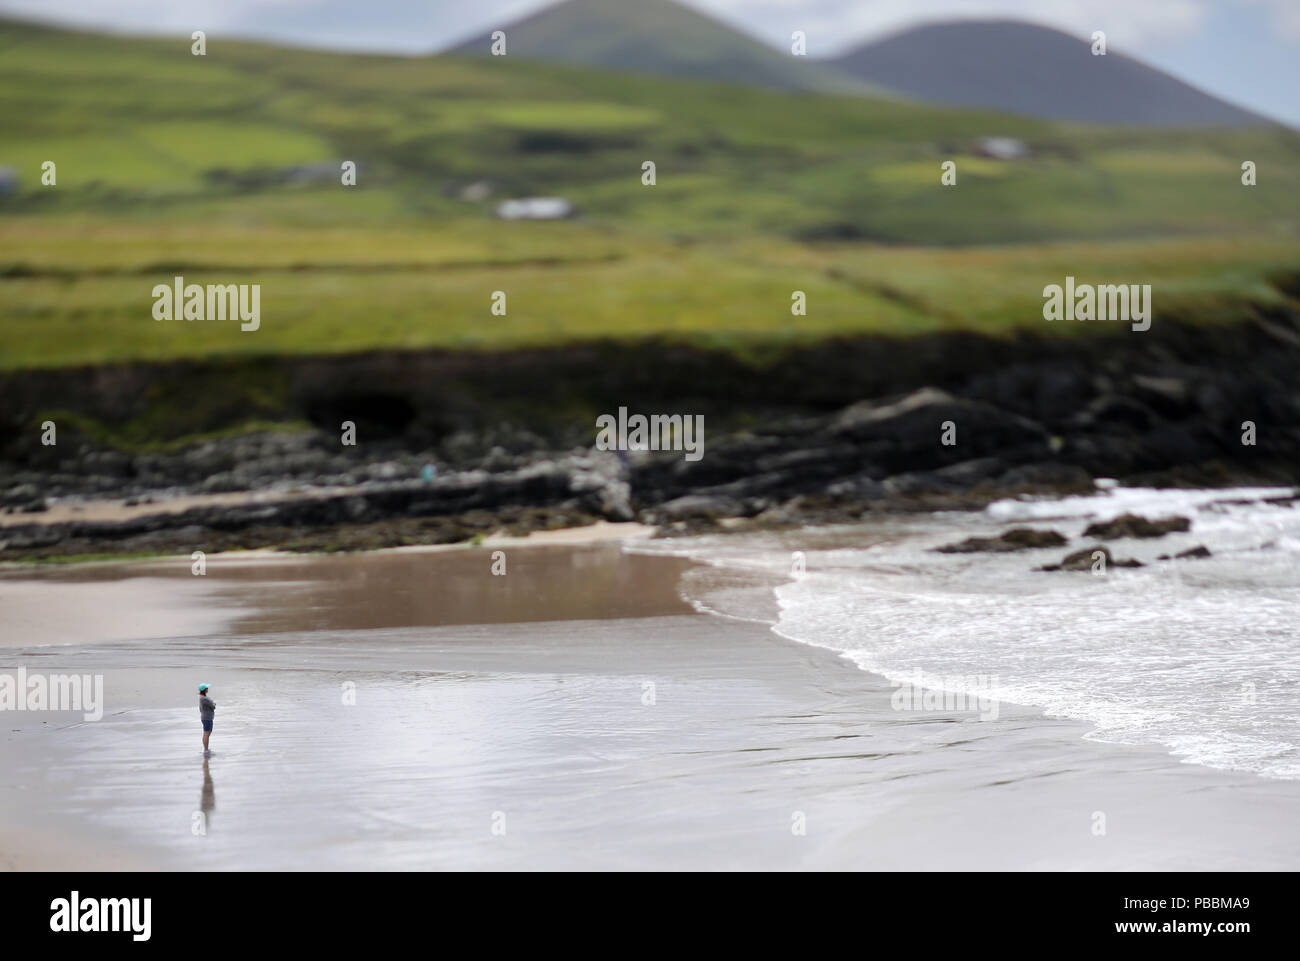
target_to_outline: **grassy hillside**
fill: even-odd
[[[25,265],[3,281],[4,367],[58,366],[100,361],[159,360],[217,354],[342,353],[379,347],[493,349],[541,346],[611,336],[666,336],[700,344],[724,344],[741,351],[843,334],[911,334],[958,328],[1001,334],[1020,328],[1043,329],[1041,288],[1072,273],[1081,282],[1151,282],[1158,317],[1231,322],[1283,296],[1267,280],[1296,272],[1295,247],[1290,241],[1179,240],[1102,246],[1073,244],[975,249],[819,247],[765,240],[686,245],[620,230],[597,235],[579,224],[517,224],[504,250],[482,223],[457,223],[454,245],[444,233],[329,228],[260,230],[252,239],[235,228],[112,226],[85,232],[85,226],[10,224],[0,227],[0,247],[24,250]],[[175,270],[191,283],[261,283],[262,329],[246,334],[232,321],[152,321],[151,285],[169,281]],[[507,316],[490,315],[490,292],[507,292]],[[807,293],[808,316],[791,316],[791,291]],[[1058,323],[1051,330],[1064,336],[1088,333],[1087,325]]]
[[[273,352],[338,352],[380,347],[497,348],[612,336],[668,335],[749,348],[846,332],[1041,327],[1041,288],[1072,273],[1082,281],[1155,284],[1156,306],[1206,321],[1236,318],[1282,298],[1274,279],[1295,273],[1300,206],[1300,145],[1289,131],[1163,132],[1071,126],[847,96],[798,94],[545,65],[516,58],[397,58],[317,53],[208,38],[207,57],[192,57],[189,38],[110,38],[0,22],[0,167],[15,168],[18,188],[0,201],[0,368]],[[151,288],[177,273],[191,282],[262,283],[262,330],[244,334],[233,324],[152,320]],[[505,223],[491,213],[501,198],[559,194],[579,205],[580,219],[556,223]],[[987,133],[1023,137],[1035,155],[1007,163],[972,155],[976,140]],[[334,172],[343,158],[358,162],[359,186],[343,188]],[[808,292],[808,317],[790,316],[790,292]],[[939,186],[939,164],[956,160],[958,186]],[[1240,163],[1258,163],[1259,187],[1240,185]],[[507,291],[507,317],[489,314],[491,291]],[[58,186],[40,186],[40,163],[57,162]],[[641,185],[642,161],[657,162],[658,185]],[[466,185],[489,183],[488,199],[461,199]],[[314,164],[326,171],[320,180],[293,173]]]

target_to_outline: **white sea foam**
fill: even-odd
[[[709,566],[682,585],[697,608],[731,614],[763,611],[755,592],[776,593],[775,631],[793,639],[841,652],[860,667],[902,683],[918,670],[934,676],[998,678],[993,697],[1092,723],[1094,738],[1122,743],[1157,743],[1189,762],[1300,780],[1300,507],[1268,500],[1290,493],[1288,489],[1159,490],[1115,488],[1093,497],[997,502],[980,514],[942,514],[837,528],[673,540],[645,547],[689,555]],[[1135,569],[1113,568],[1107,575],[1033,570],[1097,541],[1080,537],[1088,522],[1128,512],[1151,517],[1179,514],[1192,518],[1191,532],[1147,540],[1119,539],[1106,542],[1116,558],[1135,557],[1147,566]],[[1067,547],[1010,553],[939,554],[932,548],[974,534],[995,534],[1013,523],[1054,529],[1071,539]],[[1202,543],[1213,553],[1208,559],[1157,560]],[[789,576],[793,551],[806,557],[806,574]]]

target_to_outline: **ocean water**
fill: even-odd
[[[896,684],[915,683],[955,693],[976,690],[1000,701],[1039,707],[1051,716],[1083,720],[1091,726],[1090,738],[1117,743],[1160,745],[1185,762],[1285,779],[1300,779],[1300,511],[1287,489],[1160,490],[1113,487],[1090,497],[999,501],[982,512],[933,514],[779,533],[732,534],[656,541],[627,548],[677,554],[704,563],[683,577],[682,592],[698,609],[768,623],[783,636],[834,651]],[[1148,540],[1116,539],[1105,542],[1116,559],[1135,558],[1146,566],[1091,572],[1041,572],[1034,569],[1098,541],[1081,536],[1087,524],[1129,512],[1151,517],[1179,514],[1191,518],[1191,531]],[[941,554],[933,548],[974,535],[995,535],[1015,525],[1055,530],[1070,539],[1065,547],[1007,553]],[[1211,558],[1158,561],[1199,544],[1210,548]]]

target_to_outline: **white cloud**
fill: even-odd
[[[1265,8],[1277,33],[1288,42],[1293,44],[1300,43],[1300,2],[1296,0],[1241,0],[1242,4],[1248,7],[1260,7]]]
[[[183,0],[179,2],[164,0],[77,0],[70,2],[55,0],[0,0],[0,9],[14,14],[47,20],[56,20],[79,24],[111,26],[120,30],[138,30],[148,32],[234,29],[252,23],[268,12],[301,8],[307,15],[316,0]]]

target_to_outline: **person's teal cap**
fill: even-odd
[[[201,694],[209,689],[209,685],[206,683],[202,683],[198,685],[198,690]]]

